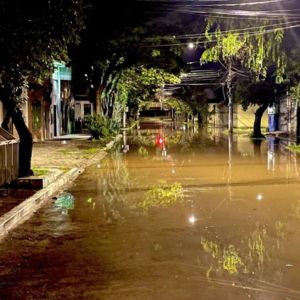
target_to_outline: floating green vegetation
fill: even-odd
[[[33,168],[33,172],[35,176],[44,176],[48,174],[49,174],[49,169],[37,168]]]
[[[274,225],[275,235],[273,234],[268,236],[267,231],[265,226],[257,224],[255,230],[251,232],[241,240],[241,248],[231,244],[227,245],[223,245],[219,242],[211,241],[201,236],[201,244],[204,251],[210,255],[210,265],[206,274],[207,278],[210,279],[210,273],[221,273],[225,271],[230,275],[236,275],[240,273],[249,274],[255,274],[261,276],[264,274],[266,266],[269,273],[271,268],[277,267],[281,268],[281,264],[274,259],[279,254],[277,254],[283,247],[283,242],[285,238],[284,223],[280,221],[276,221]],[[267,263],[271,263],[268,266]]]
[[[223,269],[227,271],[230,275],[237,274],[239,269],[239,268],[244,266],[244,264],[239,256],[237,251],[233,245],[229,245],[229,246],[226,250],[226,247],[223,252]]]
[[[291,151],[298,152],[300,152],[300,145],[289,145],[291,146],[287,146],[286,148]]]
[[[216,271],[220,271],[225,270],[231,275],[235,275],[239,273],[240,269],[243,269],[243,272],[246,273],[247,269],[235,246],[231,245],[222,249],[221,246],[214,242],[201,237],[201,244],[205,252],[211,255],[214,260],[218,265],[214,267],[212,265],[207,273],[207,277],[209,278],[209,274],[214,268]]]
[[[145,147],[141,146],[142,147],[139,147],[138,151],[139,155],[145,157],[149,155],[149,153],[147,149]]]
[[[138,206],[143,208],[146,210],[150,208],[151,207],[168,206],[173,204],[177,202],[178,200],[182,200],[184,196],[184,194],[182,186],[180,183],[175,183],[171,185],[164,184],[159,186],[155,186],[153,187],[145,193],[145,195],[144,199]]]
[[[220,248],[218,244],[217,244],[212,241],[206,240],[206,239],[202,237],[201,240],[201,244],[203,248],[203,249],[206,253],[210,253],[211,254],[213,258],[218,258],[220,252]]]

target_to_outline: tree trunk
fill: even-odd
[[[171,117],[173,123],[175,120],[175,109],[171,108]]]
[[[253,128],[253,137],[255,138],[259,138],[264,137],[261,132],[261,121],[263,114],[267,108],[268,106],[268,104],[264,104],[258,108],[255,113],[255,118]]]
[[[11,118],[14,125],[18,133],[20,139],[19,150],[19,177],[26,177],[32,175],[33,173],[31,169],[31,163],[32,151],[33,141],[32,136],[28,128],[25,123],[21,110],[8,100],[9,101],[2,101],[7,112]]]
[[[96,92],[95,101],[95,111],[97,115],[102,115],[103,113],[101,101],[102,99],[102,93],[104,89],[102,85],[101,85]]]
[[[187,113],[185,113],[185,121],[188,125],[189,119],[189,114]]]
[[[201,128],[203,127],[203,117],[201,113],[202,112],[198,112],[198,127]]]
[[[9,132],[9,127],[8,125],[10,120],[10,116],[9,113],[6,113],[5,117],[1,125],[2,128]]]

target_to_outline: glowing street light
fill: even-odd
[[[195,48],[195,44],[191,42],[189,43],[188,44],[188,48],[190,49],[194,49]]]

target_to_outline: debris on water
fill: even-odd
[[[286,267],[294,267],[294,265],[292,264],[286,264]]]
[[[74,196],[72,194],[65,192],[61,194],[60,194],[57,198],[55,202],[55,207],[56,207],[68,210],[73,209],[74,209]]]
[[[162,247],[159,243],[155,243],[153,247],[154,248],[154,252],[155,250],[156,252],[161,250],[162,248]]]

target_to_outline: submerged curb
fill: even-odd
[[[7,235],[9,231],[21,224],[32,216],[49,198],[57,193],[63,187],[67,184],[72,182],[79,176],[83,169],[77,168],[73,168],[68,172],[60,177],[54,182],[50,184],[45,188],[37,192],[32,196],[24,201],[7,213],[0,217],[0,240]]]
[[[119,141],[121,136],[119,134],[114,140],[109,143],[102,149],[91,159],[84,163],[82,167],[72,169],[66,173],[57,178],[55,181],[36,193],[32,196],[24,201],[2,216],[0,218],[0,241],[13,229],[27,220],[38,210],[52,197],[68,186],[82,173],[83,173],[86,167],[96,162],[96,160],[102,160],[106,155],[105,151],[107,151],[111,149],[117,141]]]

